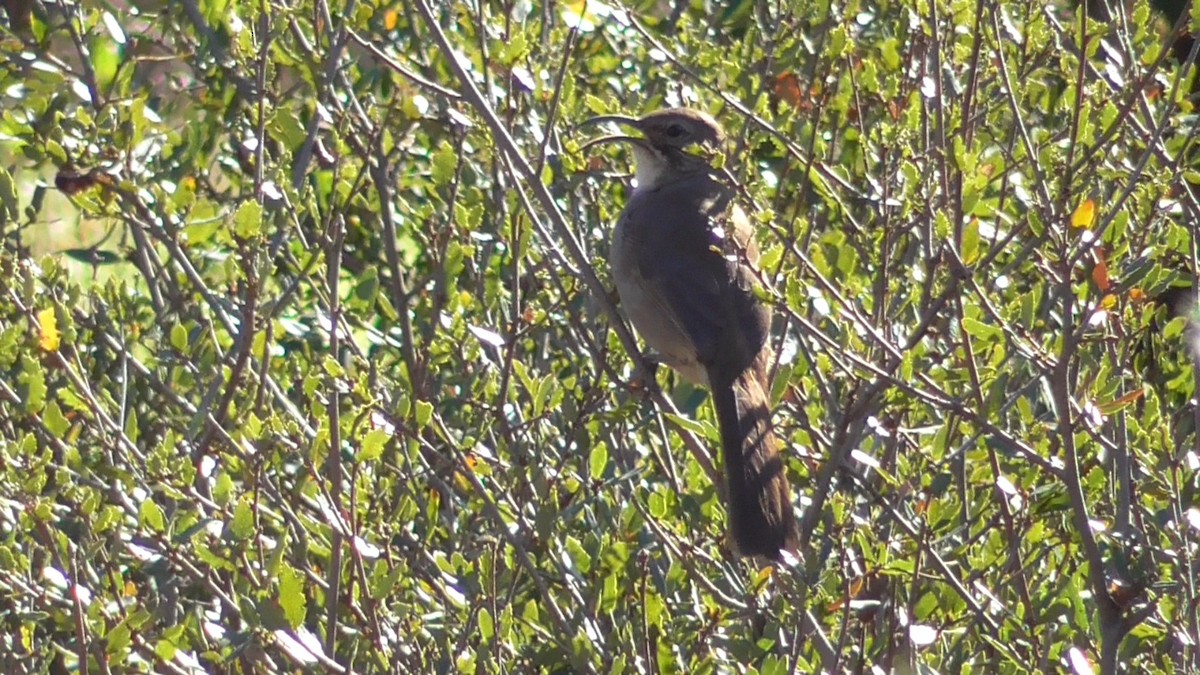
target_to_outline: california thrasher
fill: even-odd
[[[771,311],[755,296],[757,247],[747,215],[732,201],[733,190],[718,178],[710,160],[724,142],[723,129],[709,114],[689,109],[665,109],[637,119],[613,114],[590,119],[588,123],[615,122],[640,132],[641,136],[618,135],[594,139],[584,147],[606,142],[624,142],[633,145],[637,185],[613,232],[609,261],[624,312],[651,349],[686,379],[710,389],[717,415],[726,472],[729,518],[734,549],[743,556],[761,556],[778,560],[783,549],[795,554],[798,538],[788,482],[771,424],[768,338],[771,321]]]

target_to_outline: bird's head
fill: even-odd
[[[639,118],[616,115],[604,115],[589,119],[584,124],[614,122],[640,132],[640,136],[620,134],[590,140],[581,150],[603,143],[618,142],[630,143],[635,151],[637,190],[653,189],[671,181],[711,167],[713,158],[724,144],[725,136],[720,124],[710,115],[701,111],[684,108],[674,108],[657,111]]]

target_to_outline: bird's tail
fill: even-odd
[[[732,539],[738,553],[744,556],[760,556],[779,561],[782,550],[795,554],[798,546],[798,532],[792,506],[791,495],[777,441],[772,431],[767,368],[764,359],[760,358],[725,386],[713,381],[712,394],[717,414],[727,483],[728,509]]]

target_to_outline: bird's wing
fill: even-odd
[[[659,290],[674,322],[692,339],[699,361],[707,367],[719,361],[728,365],[736,373],[748,366],[765,341],[769,327],[769,313],[753,295],[754,277],[746,262],[744,243],[736,242],[730,217],[731,207],[728,189],[706,175],[661,187],[651,199],[643,200],[636,217],[644,224],[640,236],[642,244],[637,251],[637,263],[642,276]]]

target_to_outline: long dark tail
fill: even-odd
[[[733,542],[739,555],[762,556],[779,561],[782,549],[795,553],[798,546],[798,533],[783,461],[774,435],[771,431],[768,378],[764,359],[756,359],[755,363],[724,385],[710,378],[721,437],[728,493],[728,510]]]

